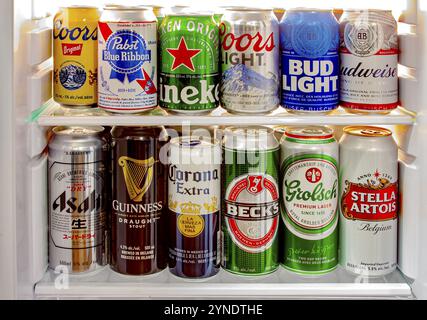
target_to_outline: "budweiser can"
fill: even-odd
[[[107,246],[107,209],[108,191],[108,157],[109,146],[105,136],[104,127],[57,127],[53,129],[54,136],[49,145],[49,168],[48,172],[49,190],[49,267],[55,269],[60,266],[67,268],[69,273],[79,273],[93,271],[107,264],[108,255]]]
[[[98,52],[99,77],[98,90],[99,107],[111,112],[122,113],[137,113],[157,108],[157,21],[152,9],[143,7],[114,6],[110,5],[105,7],[99,23]]]
[[[398,46],[397,23],[393,17],[391,11],[379,10],[346,10],[341,19],[340,30],[341,46],[340,50],[341,64],[341,104],[348,112],[365,113],[387,113],[398,106],[398,56],[399,50]]]
[[[389,130],[376,127],[346,127],[340,143],[340,193],[341,197],[340,210],[340,263],[347,271],[364,276],[381,276],[392,272],[396,268],[397,250],[397,223],[398,201],[398,151],[397,146]]]
[[[222,78],[220,86],[220,100],[223,107],[232,113],[243,114],[264,114],[272,111],[278,107],[279,103],[280,70],[279,65],[279,23],[272,10],[262,9],[234,8],[226,10],[222,18],[220,28],[221,52],[221,64]]]

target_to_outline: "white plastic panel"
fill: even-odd
[[[416,24],[417,22],[417,0],[399,0],[406,3],[407,4],[403,7],[405,8],[399,17],[399,22],[402,22],[410,24]],[[420,0],[418,1],[422,1],[424,0]]]
[[[40,156],[40,155],[46,147],[47,143],[46,135],[48,129],[45,127],[41,127],[36,123],[32,123],[28,125],[27,135],[28,133],[27,140],[27,154],[30,159]]]
[[[399,97],[401,105],[405,108],[413,112],[419,112],[421,107],[418,102],[419,90],[418,92],[417,81],[415,78],[408,75],[403,75],[399,77]]]
[[[28,105],[31,111],[36,109],[47,101],[52,97],[52,71],[49,67],[45,69],[41,70],[31,76],[30,76],[28,85],[29,91],[27,97],[28,101]]]
[[[34,66],[40,64],[49,59],[52,55],[52,30],[47,27],[42,27],[44,28],[35,29],[29,32],[28,35],[29,46],[32,50],[28,50],[28,61],[29,65]]]
[[[416,68],[417,66],[417,56],[416,52],[417,48],[417,43],[418,37],[414,34],[406,33],[404,34],[400,34],[399,37],[399,46],[400,48],[399,63],[407,67]]]

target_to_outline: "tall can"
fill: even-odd
[[[157,108],[157,20],[151,8],[136,6],[116,6],[110,5],[105,7],[99,23],[99,36],[98,55],[100,80],[98,86],[99,107],[107,111],[118,113],[138,113]]]
[[[53,97],[55,101],[63,105],[74,106],[92,106],[97,104],[97,83],[98,67],[97,54],[98,50],[97,45],[97,27],[100,14],[96,7],[82,6],[73,6],[61,8],[54,18],[53,25],[53,58],[54,62],[53,87]]]
[[[339,106],[339,24],[331,10],[297,8],[286,11],[285,15],[280,23],[281,39],[282,96],[281,103],[286,110],[293,113],[304,113],[319,114],[331,112]]]
[[[128,275],[146,275],[159,272],[167,267],[167,211],[167,159],[161,159],[161,151],[167,141],[166,133],[163,127],[115,127],[112,131],[112,156],[113,170],[112,183],[113,189],[112,198],[111,237],[112,246],[111,266],[114,271]]]
[[[340,23],[341,45],[340,51],[341,63],[341,104],[348,112],[359,113],[387,113],[397,108],[399,99],[398,92],[398,57],[399,51],[397,29],[397,23],[394,18],[391,11],[385,10],[345,10]]]
[[[172,112],[186,114],[197,114],[210,112],[219,106],[218,88],[219,78],[218,62],[219,58],[219,35],[218,26],[213,18],[213,14],[185,13],[170,14],[163,20],[159,30],[160,40],[160,106]]]
[[[222,240],[223,252],[222,265],[225,270],[237,274],[258,276],[274,272],[278,267],[279,244],[278,239],[280,212],[278,178],[279,180],[279,165],[280,157],[279,144],[272,129],[265,127],[256,127],[230,128],[225,130],[223,143],[225,164],[223,170]]]
[[[108,261],[108,244],[107,211],[108,189],[108,143],[103,136],[104,127],[57,127],[53,129],[53,138],[48,146],[49,158],[48,162],[49,200],[49,267],[54,270],[59,267],[66,268],[69,273],[73,274],[94,271],[106,265]]]
[[[170,143],[169,168],[169,253],[169,268],[173,275],[185,278],[206,278],[216,275],[219,270],[220,259],[218,243],[219,238],[221,191],[221,162],[222,154],[219,141],[206,138],[196,138],[188,136],[172,139]]]
[[[340,180],[340,264],[346,270],[352,273],[364,276],[382,276],[392,272],[396,269],[397,261],[397,216],[399,208],[398,197],[398,149],[390,131],[384,128],[363,126],[364,127],[348,127],[344,129],[344,134],[340,142]]]
[[[231,113],[244,114],[264,114],[275,110],[279,104],[280,71],[279,64],[279,23],[272,10],[268,9],[230,8],[225,11],[220,26],[221,52],[221,68],[222,76],[220,88],[220,95],[221,105]]]
[[[282,161],[281,170],[282,200],[281,204],[282,216],[284,224],[284,242],[282,246],[281,261],[286,269],[302,274],[311,275],[317,275],[326,273],[335,269],[338,263],[338,187],[339,181],[338,170],[338,159],[339,155],[338,144],[334,137],[333,130],[327,127],[319,126],[309,126],[305,127],[288,127],[281,141],[281,157]]]

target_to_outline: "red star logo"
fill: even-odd
[[[374,174],[375,178],[378,179],[381,175],[378,170],[378,168]]]
[[[182,65],[183,65],[190,70],[194,72],[195,70],[192,59],[196,56],[201,52],[201,49],[188,49],[187,45],[183,36],[181,39],[178,48],[174,49],[166,49],[171,56],[173,56],[174,59],[172,67],[172,71],[176,70],[176,69]]]

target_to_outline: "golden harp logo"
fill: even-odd
[[[124,156],[118,159],[119,165],[123,168],[123,172],[128,193],[131,200],[137,202],[141,202],[143,197],[149,188],[152,182],[153,176],[153,167],[156,162],[153,157],[145,160],[139,160]]]

